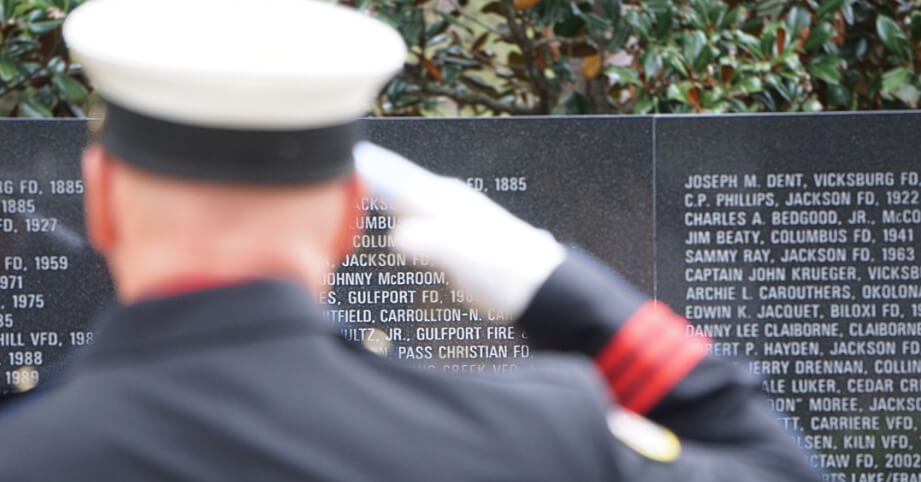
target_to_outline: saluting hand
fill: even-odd
[[[522,314],[539,288],[566,257],[566,251],[549,232],[536,228],[516,217],[488,198],[457,179],[436,175],[393,152],[371,143],[362,142],[354,150],[357,170],[370,188],[372,193],[395,207],[401,223],[392,232],[396,249],[406,254],[426,257],[446,272],[453,282],[471,293],[477,306],[503,311],[515,318]]]

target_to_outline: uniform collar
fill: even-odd
[[[276,280],[262,280],[217,287],[166,297],[142,301],[128,305],[115,305],[98,317],[95,326],[96,340],[79,359],[76,366],[84,368],[106,363],[155,357],[168,353],[263,340],[267,338],[285,337],[309,334],[334,334],[335,330],[305,289],[293,282]]]

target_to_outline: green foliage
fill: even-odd
[[[378,112],[385,115],[655,113],[853,110],[917,108],[921,94],[921,0],[642,0],[361,0],[357,5],[400,29],[412,54],[403,72],[382,94]]]
[[[84,0],[0,0],[0,116],[38,117],[69,116],[83,116],[83,106],[87,100],[89,90],[78,66],[71,63],[61,35],[61,26],[67,13]]]

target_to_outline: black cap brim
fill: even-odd
[[[308,184],[332,180],[346,176],[354,170],[353,149],[359,137],[359,121],[333,126],[299,130],[251,130],[205,127],[180,123],[154,118],[131,110],[108,101],[101,139],[103,147],[129,164],[155,173],[196,180],[254,184]]]

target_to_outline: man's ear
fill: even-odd
[[[101,146],[92,145],[84,151],[82,159],[82,170],[85,189],[84,194],[84,205],[87,236],[95,250],[104,256],[111,251],[116,241],[116,232],[113,219],[111,194],[112,158]]]
[[[332,252],[336,254],[335,263],[340,264],[354,249],[352,242],[354,236],[360,234],[362,230],[358,228],[358,219],[364,215],[361,205],[362,199],[367,197],[369,192],[367,186],[356,171],[349,179],[345,180],[345,186],[346,200],[345,209],[339,236],[337,238],[337,243]]]

